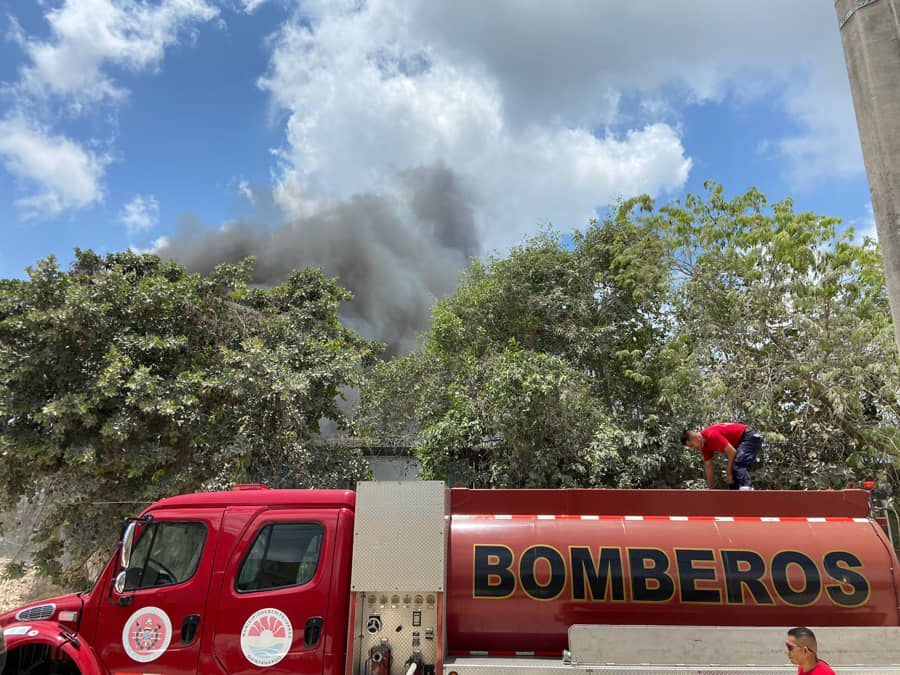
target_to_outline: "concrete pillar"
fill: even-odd
[[[848,71],[863,153],[870,189],[877,232],[883,256],[895,338],[900,350],[900,0],[836,0],[835,5]]]

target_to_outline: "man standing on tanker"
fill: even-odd
[[[736,423],[719,423],[707,427],[698,432],[686,430],[681,433],[681,443],[687,447],[698,449],[703,453],[705,476],[708,488],[712,488],[714,484],[713,461],[715,453],[724,453],[727,459],[726,480],[730,489],[752,489],[750,469],[762,445],[762,437],[757,431],[745,425]]]

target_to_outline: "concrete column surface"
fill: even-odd
[[[882,251],[896,344],[900,350],[900,0],[835,0],[835,7],[842,40],[871,195],[877,233]]]

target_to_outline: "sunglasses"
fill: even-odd
[[[785,645],[786,649],[790,652],[794,650],[792,649],[806,647],[803,645],[793,644],[786,642],[785,641]],[[808,646],[807,649],[809,649]]]

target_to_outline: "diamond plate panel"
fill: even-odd
[[[572,663],[581,665],[630,666],[636,663],[683,667],[728,669],[734,666],[751,666],[762,669],[778,669],[788,661],[783,648],[787,628],[761,627],[663,626],[653,625],[576,625],[569,627],[569,641]],[[848,665],[852,667],[900,669],[900,653],[896,646],[900,640],[900,627],[813,627],[824,659],[834,667]]]
[[[563,673],[582,673],[589,672],[565,664],[560,660],[553,661],[544,659],[514,658],[498,659],[467,657],[458,657],[447,660],[443,668],[443,675],[452,675],[457,673],[461,675],[513,675],[519,673],[526,673],[530,675],[559,675]]]
[[[644,673],[654,675],[776,675],[795,674],[797,670],[796,665],[778,668],[734,667],[726,669],[694,666],[688,667],[640,665],[630,666],[584,666],[568,665],[559,661],[519,658],[497,659],[468,657],[453,659],[444,664],[443,675],[515,675],[519,673],[530,675],[561,675],[565,673],[599,675],[638,675]],[[900,675],[900,669],[866,668],[838,668],[839,675]]]
[[[449,524],[449,498],[446,484],[438,481],[418,481],[414,482],[366,482],[358,483],[351,585],[352,591],[443,591],[445,582],[447,531]]]

